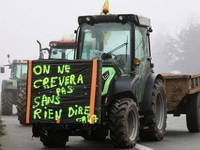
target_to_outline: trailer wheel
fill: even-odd
[[[105,140],[107,135],[108,135],[108,129],[104,128],[100,127],[102,128],[97,128],[96,130],[92,131],[90,132],[92,133],[88,133],[87,130],[83,135],[82,137],[86,140],[90,141],[95,140]]]
[[[26,88],[22,88],[19,93],[17,101],[17,111],[18,119],[20,123],[20,124],[24,125],[28,125],[26,123],[26,117],[25,119],[26,113]]]
[[[65,147],[66,143],[68,140],[68,135],[64,132],[66,131],[53,129],[49,129],[47,130],[43,130],[41,131],[40,140],[43,144],[45,146],[50,148],[55,147]]]
[[[190,133],[191,132],[200,132],[200,93],[194,93],[196,94],[192,94],[188,96],[186,103],[186,117],[187,127]]]
[[[159,141],[163,139],[165,133],[166,125],[167,114],[166,111],[166,103],[165,92],[163,84],[161,80],[160,79],[156,79],[154,83],[152,94],[152,98],[151,107],[149,111],[144,114],[144,115],[145,116],[140,119],[141,127],[139,136],[141,140],[148,141]]]
[[[112,105],[110,109],[109,123],[110,135],[112,141],[114,145],[115,146],[121,148],[130,148],[135,146],[138,138],[139,130],[139,118],[138,109],[135,102],[134,103],[133,99],[127,98],[121,98],[123,99],[116,100]]]
[[[7,90],[3,90],[1,94],[1,105],[2,115],[12,115],[13,107],[12,109],[13,101],[13,94]]]

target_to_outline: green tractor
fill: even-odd
[[[4,115],[12,115],[13,111],[13,105],[16,105],[17,103],[17,98],[19,91],[19,86],[24,86],[19,83],[19,80],[24,79],[26,79],[27,73],[27,61],[25,60],[13,60],[11,64],[9,60],[9,64],[1,67],[1,73],[4,73],[5,71],[5,67],[9,67],[10,70],[11,68],[10,75],[10,76],[8,80],[2,80],[1,97],[1,114]],[[8,58],[10,57],[8,54]]]
[[[154,73],[151,59],[150,40],[149,36],[152,31],[150,21],[150,19],[140,16],[132,14],[115,14],[111,15],[105,15],[83,16],[78,17],[79,28],[76,30],[77,38],[77,48],[74,54],[75,60],[46,60],[42,62],[38,60],[28,62],[31,67],[28,71],[29,75],[28,81],[26,123],[31,123],[33,126],[33,137],[39,137],[44,146],[49,147],[61,147],[65,146],[69,136],[81,136],[86,140],[104,140],[109,134],[114,146],[121,148],[127,148],[134,147],[138,139],[149,141],[158,141],[162,140],[165,134],[166,122],[166,100],[165,91],[163,83],[164,79],[160,74]]]
[[[68,40],[64,39],[61,41],[50,41],[49,43],[50,49],[48,48],[42,48],[41,44],[38,40],[37,43],[39,44],[39,48],[40,54],[39,60],[43,60],[47,59],[50,60],[65,59],[69,59],[67,60],[73,59],[74,54],[75,42],[74,40]],[[22,85],[24,85],[25,86],[20,86],[20,88],[17,101],[17,113],[19,122],[23,125],[27,125],[25,121],[26,103],[26,84],[27,80],[26,79],[22,79],[18,82]],[[47,53],[47,58],[45,58],[45,53]],[[71,37],[70,39],[72,39]]]

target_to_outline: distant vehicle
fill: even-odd
[[[25,85],[20,85],[19,80],[22,79],[26,79],[27,75],[27,61],[25,60],[13,60],[11,64],[10,62],[10,60],[8,65],[5,65],[1,67],[1,73],[4,73],[5,71],[5,67],[7,67],[12,70],[10,70],[10,75],[9,79],[5,79],[2,81],[1,96],[1,114],[4,115],[12,115],[13,109],[13,107],[12,106],[17,104],[17,96],[19,92],[19,86],[23,86]],[[11,55],[8,55],[8,59],[10,56]]]
[[[75,45],[75,41],[51,41],[49,44],[50,48],[49,59],[65,59],[70,60],[74,59],[74,53]]]

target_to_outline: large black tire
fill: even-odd
[[[145,113],[144,116],[145,117],[140,118],[140,123],[141,125],[140,132],[139,136],[141,140],[148,141],[158,141],[162,140],[165,134],[166,124],[167,115],[166,110],[166,95],[164,87],[162,80],[158,79],[156,79],[154,83],[153,89],[152,92],[152,99],[151,106],[150,110]]]
[[[18,119],[20,123],[20,124],[25,125],[29,125],[27,124],[26,123],[26,88],[24,88],[20,90],[17,101],[17,113]]]
[[[40,140],[43,144],[45,146],[50,148],[55,147],[65,147],[66,143],[68,140],[68,136],[64,130],[48,129],[50,130],[41,130]]]
[[[90,135],[88,132],[85,132],[82,137],[86,140],[90,141],[95,140],[105,140],[107,135],[108,135],[108,129],[106,128],[101,127],[99,128],[95,129],[97,130],[91,131]]]
[[[196,94],[192,94],[188,96],[186,103],[186,117],[187,127],[190,133],[191,132],[200,132],[200,93],[194,93]]]
[[[3,90],[1,94],[1,105],[2,115],[12,115],[13,107],[12,108],[13,102],[13,93],[12,93],[7,90]]]
[[[135,146],[138,138],[139,130],[139,118],[138,109],[135,102],[134,103],[133,99],[127,98],[121,98],[123,99],[116,100],[112,105],[110,109],[110,118],[109,122],[110,136],[114,146],[121,148],[130,148]]]

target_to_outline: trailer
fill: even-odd
[[[168,114],[172,114],[175,116],[179,116],[182,114],[186,114],[186,118],[187,126],[189,132],[199,132],[200,130],[200,74],[191,75],[175,74],[161,74],[164,78],[164,84],[166,91],[167,108],[167,112]]]

